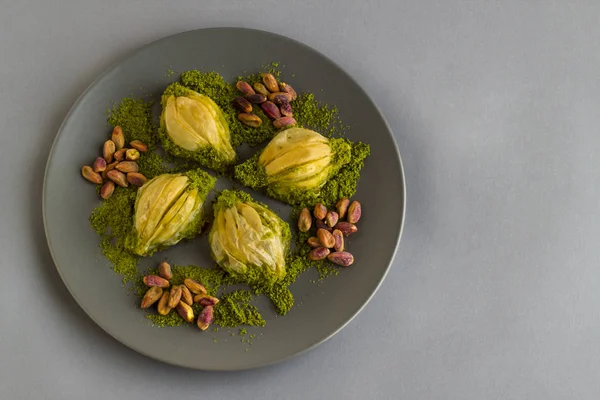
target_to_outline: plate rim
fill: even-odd
[[[79,308],[102,330],[121,344],[149,358],[174,366],[201,371],[237,371],[255,369],[281,363],[306,353],[329,340],[347,326],[367,305],[378,291],[386,278],[397,255],[404,229],[407,203],[406,190],[406,176],[404,170],[404,166],[397,142],[390,125],[379,107],[354,77],[337,63],[329,57],[313,47],[287,36],[265,30],[241,27],[224,27],[217,27],[193,29],[184,31],[157,39],[140,46],[127,55],[114,62],[95,78],[78,97],[65,116],[53,140],[45,166],[41,200],[42,204],[42,216],[46,241],[54,266],[63,283]],[[117,336],[101,323],[84,307],[71,288],[62,274],[55,257],[48,230],[46,204],[46,187],[49,167],[54,155],[59,138],[63,133],[65,125],[70,119],[74,111],[88,94],[104,77],[112,72],[124,62],[132,58],[147,48],[165,40],[201,31],[218,31],[221,30],[234,30],[258,32],[290,41],[299,46],[304,47],[317,54],[336,67],[343,74],[352,81],[372,105],[384,123],[392,140],[400,169],[402,198],[401,219],[395,241],[395,245],[387,264],[376,286],[361,306],[343,323],[336,329],[303,349],[278,358],[263,362],[231,368],[194,367],[164,359],[154,356],[145,350],[128,341]]]

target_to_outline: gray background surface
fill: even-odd
[[[0,398],[5,399],[147,399],[151,398],[264,399],[567,399],[596,399],[600,392],[600,273],[597,240],[600,234],[599,187],[595,158],[600,146],[598,133],[600,96],[599,2],[527,1],[306,1],[292,7],[292,1],[106,1],[87,4],[75,1],[2,1],[0,5],[0,262]],[[71,105],[92,80],[112,63],[145,43],[180,31],[214,26],[241,26],[270,30],[304,42],[331,57],[359,81],[380,106],[395,132],[407,173],[408,205],[404,235],[391,272],[372,302],[345,330],[315,351],[274,367],[239,373],[202,373],[163,365],[128,350],[99,329],[75,304],[57,275],[47,249],[41,221],[41,186],[46,158],[55,133]]]

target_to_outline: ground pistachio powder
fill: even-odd
[[[112,195],[109,199],[104,201],[94,209],[90,217],[90,222],[92,227],[100,237],[100,241],[99,245],[103,254],[109,261],[112,265],[115,272],[122,276],[124,283],[135,280],[138,276],[137,269],[138,257],[128,252],[125,247],[125,241],[131,230],[133,215],[133,204],[135,200],[136,192],[130,188],[123,188],[117,187]]]
[[[340,269],[327,262],[316,262],[307,259],[306,254],[311,250],[306,241],[311,234],[298,232],[295,228],[298,215],[303,206],[313,208],[314,204],[301,204],[292,211],[290,222],[295,232],[294,249],[288,256],[286,266],[286,275],[282,281],[271,286],[253,285],[249,290],[241,289],[227,292],[228,287],[238,283],[222,269],[174,265],[171,284],[181,284],[185,278],[189,277],[205,285],[210,295],[219,297],[220,301],[214,308],[214,324],[224,327],[235,327],[243,325],[264,326],[266,322],[253,302],[254,295],[264,294],[271,300],[278,314],[285,315],[294,306],[294,298],[288,287],[304,272],[313,267],[317,268],[321,279],[336,274]],[[102,253],[112,265],[115,272],[122,276],[124,283],[133,282],[133,286],[140,297],[148,290],[142,283],[143,274],[138,273],[139,257],[130,254],[125,248],[125,238],[131,232],[136,191],[134,187],[123,188],[117,187],[113,196],[94,209],[90,217],[92,228],[99,234]],[[177,160],[163,154],[158,146],[158,126],[153,122],[151,101],[131,97],[124,99],[109,111],[108,121],[113,127],[119,125],[123,128],[127,143],[133,140],[139,140],[148,145],[149,151],[142,154],[138,162],[141,171],[148,179],[163,173],[186,170],[197,167],[193,163]],[[238,111],[231,104],[240,93],[235,87],[235,82],[229,83],[218,73],[192,70],[181,74],[180,83],[186,87],[211,97],[223,110],[229,124],[234,148],[244,143],[254,147],[271,139],[277,132],[260,107],[254,105],[253,112],[264,121],[259,128],[251,128],[241,123],[237,118]],[[295,118],[300,126],[315,130],[328,137],[344,135],[345,129],[339,118],[337,108],[318,102],[313,93],[302,93],[292,104]],[[370,151],[368,144],[352,143],[352,159],[321,190],[318,199],[331,209],[340,197],[353,197],[363,164]],[[187,323],[173,310],[166,316],[151,313],[146,316],[157,326],[177,326]],[[261,72],[238,78],[252,84],[261,81]],[[280,71],[276,62],[266,65],[263,69],[280,78]],[[194,304],[195,315],[202,309],[198,304]],[[154,269],[144,273],[157,273]]]
[[[237,290],[221,296],[220,301],[214,308],[214,323],[223,327],[236,327],[241,325],[258,326],[265,326],[266,322],[260,313],[256,306],[252,305],[253,295],[249,290]]]

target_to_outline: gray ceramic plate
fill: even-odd
[[[43,201],[46,235],[57,269],[72,295],[87,314],[101,327],[119,341],[143,354],[171,364],[205,370],[236,370],[262,366],[282,361],[314,347],[331,337],[349,322],[366,304],[384,279],[398,245],[403,223],[405,206],[404,176],[398,151],[389,127],[379,110],[355,81],[329,59],[305,45],[281,36],[254,30],[224,28],[191,31],[166,38],[145,46],[111,68],[96,80],[77,101],[65,120],[56,138],[47,165]],[[251,345],[241,342],[236,329],[201,332],[196,327],[157,328],[150,325],[137,305],[137,300],[123,289],[120,277],[113,272],[99,251],[98,238],[89,225],[88,216],[99,201],[93,187],[78,176],[80,167],[93,161],[110,131],[106,123],[106,110],[112,103],[132,94],[159,96],[165,87],[179,75],[167,76],[166,72],[171,69],[178,73],[191,69],[216,70],[230,80],[247,71],[257,71],[270,61],[278,61],[285,66],[284,76],[297,90],[314,92],[320,99],[339,108],[342,120],[351,126],[350,139],[368,142],[372,148],[361,178],[356,196],[363,204],[363,218],[360,222],[360,232],[352,236],[349,247],[355,256],[355,264],[319,285],[309,282],[316,274],[310,272],[300,277],[292,289],[298,305],[284,317],[277,317],[265,299],[259,299],[259,306],[266,311],[267,324],[266,328],[248,329],[257,336]],[[205,235],[144,260],[143,266],[154,265],[165,257],[178,264],[212,265]],[[278,203],[259,197],[286,216],[290,209]],[[219,182],[219,187],[227,187],[228,182]]]

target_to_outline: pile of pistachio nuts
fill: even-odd
[[[237,97],[234,101],[234,105],[240,112],[238,119],[247,126],[258,127],[262,124],[261,118],[253,113],[253,104],[260,105],[263,111],[273,122],[274,127],[278,129],[288,128],[296,125],[296,121],[293,117],[293,111],[290,103],[297,99],[297,93],[291,86],[283,82],[278,82],[273,74],[265,72],[262,76],[262,83],[258,82],[252,86],[248,83],[244,81],[238,81],[235,86],[244,95]]]
[[[144,284],[149,287],[141,302],[141,309],[147,309],[157,302],[157,310],[160,315],[168,315],[174,308],[185,322],[193,323],[195,319],[198,328],[204,331],[209,327],[213,320],[213,308],[220,300],[207,294],[206,288],[200,283],[190,278],[185,278],[182,285],[171,285],[169,281],[173,277],[171,267],[166,261],[162,261],[158,268],[158,275],[148,275],[143,277]],[[196,318],[192,306],[195,302],[204,307]]]
[[[350,202],[349,198],[342,198],[336,204],[336,211],[331,210],[327,210],[326,206],[320,203],[316,203],[312,217],[308,208],[305,208],[301,211],[298,222],[298,227],[301,232],[309,232],[313,224],[313,215],[314,217],[314,226],[316,229],[316,235],[309,238],[307,242],[313,249],[308,253],[308,258],[315,261],[327,259],[333,263],[345,267],[352,265],[354,261],[353,255],[345,250],[345,240],[344,238],[358,231],[356,224],[361,217],[362,211],[360,202],[356,201]]]
[[[121,126],[116,126],[113,131],[110,139],[104,143],[101,157],[97,157],[92,166],[87,165],[82,167],[81,172],[83,177],[90,182],[102,186],[100,190],[100,196],[105,200],[111,197],[114,191],[116,185],[123,187],[129,186],[129,184],[140,187],[147,181],[147,178],[139,172],[139,167],[136,161],[140,158],[140,153],[144,153],[148,150],[147,146],[139,140],[135,140],[130,143],[130,148],[125,148],[125,138]]]

